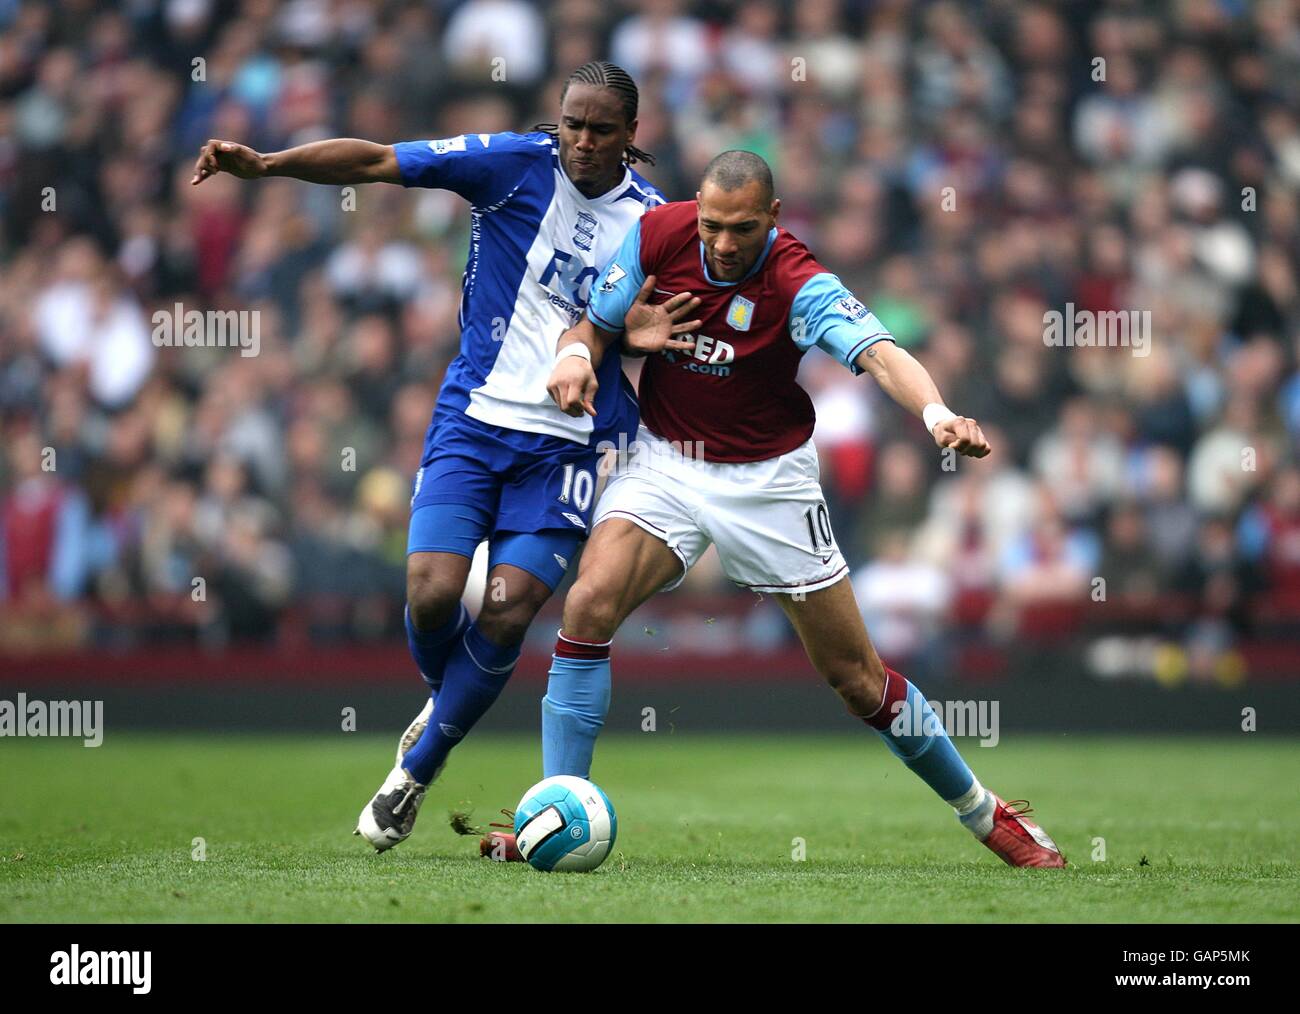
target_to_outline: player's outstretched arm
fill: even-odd
[[[287,177],[327,185],[360,184],[374,182],[402,183],[402,179],[394,147],[352,138],[340,138],[313,142],[274,153],[263,154],[236,142],[212,139],[203,146],[196,162],[191,184],[196,185],[221,171],[245,179],[256,179],[273,176]]]
[[[947,409],[934,381],[922,364],[892,341],[879,341],[861,352],[855,360],[857,366],[871,375],[886,393],[901,406],[924,420],[939,447],[952,447],[963,455],[978,458],[986,456],[992,450],[975,419],[959,416]]]
[[[602,361],[606,347],[617,335],[596,326],[585,315],[575,326],[564,333],[557,342],[557,354],[554,368],[548,382],[548,391],[555,402],[566,414],[577,417],[585,412],[594,417],[596,413],[594,399],[599,386],[595,371]]]

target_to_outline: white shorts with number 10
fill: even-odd
[[[713,542],[717,547],[724,572],[731,581],[757,591],[775,593],[808,593],[830,586],[845,576],[849,570],[834,540],[820,483],[817,453],[811,439],[787,454],[754,463],[717,463],[682,454],[676,446],[640,426],[637,441],[616,468],[596,506],[593,528],[608,518],[627,519],[661,540],[680,558],[684,573],[662,589],[675,588]]]

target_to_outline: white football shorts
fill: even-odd
[[[664,542],[682,561],[683,574],[664,587],[665,591],[675,588],[712,543],[716,545],[724,572],[731,581],[755,591],[786,594],[812,592],[834,584],[848,573],[847,565],[835,542],[821,487],[817,452],[811,439],[784,455],[762,461],[742,463],[713,463],[683,451],[641,425],[636,443],[621,457],[596,506],[592,529],[608,518],[627,519]]]

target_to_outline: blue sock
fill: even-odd
[[[413,626],[408,605],[405,611],[405,624],[408,640],[408,646],[423,679],[434,693],[442,684],[444,670],[447,660],[469,621],[468,613],[463,603],[458,602],[456,611],[448,622],[434,630],[421,632]]]
[[[880,710],[863,719],[881,735],[889,749],[943,799],[955,806],[969,804],[971,791],[977,784],[974,774],[961,757],[924,695],[901,675],[886,666],[886,687]]]
[[[405,756],[403,766],[418,783],[427,785],[445,761],[452,748],[462,740],[498,697],[509,678],[519,657],[519,645],[498,646],[485,639],[472,623],[456,643],[446,662],[442,683],[437,693],[431,717],[420,739]]]
[[[604,723],[610,700],[611,673],[610,664],[610,642],[594,643],[567,638],[560,633],[549,676],[547,693],[542,702],[543,777],[565,774],[589,778],[596,739]]]

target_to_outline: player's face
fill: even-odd
[[[563,169],[580,192],[589,197],[600,196],[621,180],[624,148],[635,138],[636,122],[626,123],[622,105],[616,93],[607,88],[579,83],[570,86],[564,98],[559,123],[559,155]]]
[[[698,231],[704,246],[710,275],[720,281],[738,281],[752,268],[765,247],[769,231],[775,223],[780,204],[778,199],[765,203],[762,185],[755,181],[730,192],[706,180],[697,194],[698,212]]]

